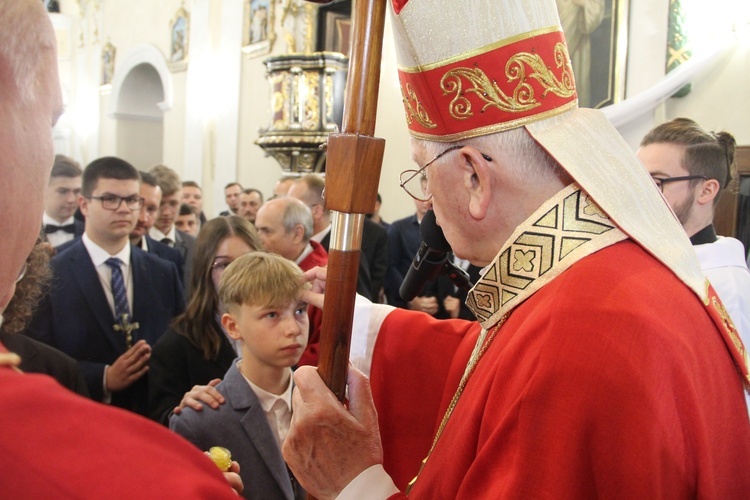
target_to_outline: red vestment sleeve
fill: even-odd
[[[422,460],[427,455],[442,414],[459,382],[480,330],[478,323],[461,320],[439,320],[423,313],[396,308],[385,320],[380,330],[375,346],[370,377],[374,400],[378,411],[379,423],[384,452],[384,468],[390,474],[398,488],[403,490],[411,479],[417,474]]]

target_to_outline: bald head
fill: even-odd
[[[12,294],[16,278],[37,237],[44,206],[44,195],[54,158],[51,130],[62,111],[62,99],[59,85],[54,31],[41,2],[37,0],[0,0],[0,156],[3,160],[0,164],[0,176],[4,183],[4,193],[0,200],[0,231],[3,235],[0,253],[0,310],[4,309]]]

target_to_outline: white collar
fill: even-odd
[[[311,240],[318,242],[316,243],[321,243],[324,238],[330,233],[331,229],[330,223],[327,227],[318,233],[314,234],[311,238]]]
[[[162,232],[153,225],[149,231],[149,235],[157,241],[161,242],[165,238],[169,238],[172,242],[176,242],[176,226],[173,224],[170,230],[166,234]]]
[[[114,255],[111,255],[105,250],[91,240],[88,234],[84,233],[82,237],[82,241],[95,267],[105,263],[110,257],[115,257],[120,259],[125,266],[130,266],[131,247],[128,239],[126,244],[119,252]]]
[[[309,255],[313,252],[313,248],[311,244],[308,242],[302,252],[297,258],[294,262],[298,265]]]
[[[264,411],[268,413],[272,410],[277,401],[283,401],[289,411],[291,411],[292,405],[293,376],[291,368],[289,368],[289,382],[287,387],[282,395],[277,395],[269,392],[261,388],[255,384],[243,374],[243,376],[250,386],[253,391],[256,395]],[[240,362],[238,361],[238,366]]]
[[[42,222],[44,226],[50,225],[57,226],[64,226],[74,224],[75,218],[73,215],[61,223],[54,219],[45,212],[43,215],[43,219]]]

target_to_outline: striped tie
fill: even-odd
[[[128,301],[122,272],[120,267],[123,263],[119,258],[111,257],[105,263],[112,269],[111,286],[111,290],[114,298],[115,316],[119,321],[123,314],[130,316]]]

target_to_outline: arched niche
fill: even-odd
[[[171,74],[162,53],[154,45],[142,44],[130,51],[116,71],[112,85],[109,116],[115,120],[116,134],[116,154],[142,169],[163,161],[164,137],[163,122],[164,112],[172,108],[173,102]]]
[[[158,109],[162,112],[170,110],[173,106],[173,91],[172,78],[164,56],[158,48],[150,44],[141,44],[132,49],[126,56],[114,75],[110,104],[110,115],[116,118],[118,114],[131,114],[134,110],[127,107],[133,105],[134,101],[149,102],[155,102]],[[144,81],[149,85],[140,89],[135,86]],[[154,110],[150,110],[143,116],[153,116],[157,114]]]

